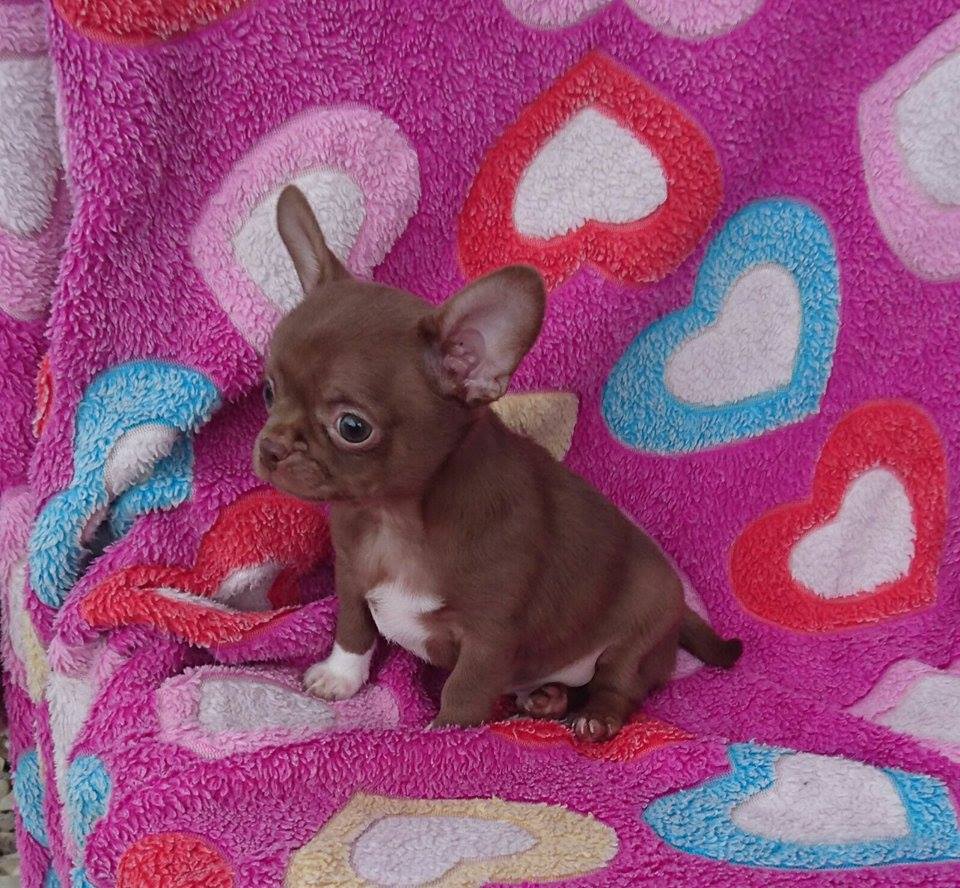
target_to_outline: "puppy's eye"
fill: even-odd
[[[264,401],[268,409],[272,407],[274,400],[274,391],[272,382],[270,380],[266,380],[263,387],[263,395]]]
[[[373,430],[370,424],[360,416],[349,412],[344,414],[338,419],[336,427],[338,433],[343,440],[351,444],[359,444],[365,442],[371,435]]]

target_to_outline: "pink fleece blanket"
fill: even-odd
[[[960,488],[960,8],[955,0],[474,0],[177,0],[157,5],[125,0],[4,1],[0,7],[0,543],[4,669],[24,885],[253,888],[329,885],[956,885],[960,880]],[[480,273],[514,260],[537,265],[550,285],[545,330],[500,410],[607,494],[662,544],[686,578],[688,599],[722,632],[744,638],[744,659],[726,674],[687,660],[613,743],[585,747],[562,725],[509,718],[477,730],[426,731],[442,679],[403,651],[382,647],[372,684],[354,700],[328,705],[301,693],[300,669],[327,652],[335,620],[325,514],[261,488],[249,469],[250,444],[263,418],[258,381],[264,346],[297,287],[272,221],[278,191],[290,181],[306,192],[333,247],[353,271],[440,300]]]

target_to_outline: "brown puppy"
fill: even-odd
[[[680,580],[654,543],[602,496],[536,444],[508,430],[487,405],[505,393],[512,374],[538,335],[544,311],[544,287],[537,272],[515,265],[475,281],[438,308],[409,293],[353,279],[327,247],[309,204],[295,187],[287,187],[278,203],[278,226],[300,278],[306,297],[278,326],[270,346],[265,394],[271,414],[255,445],[255,471],[276,487],[307,500],[330,501],[339,611],[335,645],[329,657],[306,671],[305,687],[327,700],[350,697],[366,682],[377,632],[450,672],[435,725],[474,725],[489,718],[496,698],[511,690],[532,715],[565,715],[567,687],[584,687],[583,704],[573,718],[576,733],[592,741],[613,737],[637,702],[672,673],[678,642],[707,663],[729,667],[741,653],[740,641],[724,641],[683,604]]]

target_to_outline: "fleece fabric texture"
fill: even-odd
[[[950,886],[960,884],[960,344],[960,4],[955,0],[449,0],[186,0],[154,5],[125,0],[0,0],[0,565],[4,674],[24,886],[246,888],[364,885]],[[265,415],[257,384],[271,329],[299,294],[273,223],[277,194],[290,181],[303,188],[337,253],[355,273],[441,300],[478,275],[510,261],[536,265],[550,288],[543,333],[497,411],[591,481],[658,541],[680,571],[689,603],[721,632],[744,639],[744,658],[727,673],[682,657],[675,675],[608,745],[581,744],[564,725],[513,718],[508,704],[483,729],[428,731],[443,678],[406,652],[382,645],[369,684],[354,700],[328,704],[302,692],[301,671],[329,651],[336,622],[326,514],[263,488],[250,471],[250,446]]]

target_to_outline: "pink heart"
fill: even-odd
[[[960,193],[957,188],[954,164],[960,156],[955,130],[942,128],[956,125],[956,110],[960,103],[960,14],[956,14],[928,35],[861,95],[859,110],[860,142],[867,188],[874,215],[891,248],[908,268],[922,278],[933,280],[960,279]]]
[[[355,274],[367,277],[403,231],[419,200],[419,168],[415,151],[394,122],[377,111],[352,105],[311,110],[291,119],[257,143],[235,166],[209,200],[190,238],[191,255],[213,293],[238,330],[257,351],[262,353],[278,320],[300,297],[299,286],[275,228],[272,203],[286,184],[297,180],[310,200],[313,187],[321,198],[333,198],[314,205],[328,241]]]
[[[726,33],[744,22],[758,10],[764,0],[714,0],[708,3],[701,0],[626,0],[628,6],[638,18],[664,34],[692,41],[701,41]],[[532,27],[547,29],[559,29],[578,23],[610,4],[611,0],[504,0],[505,7],[519,20]]]
[[[207,665],[188,670],[167,680],[155,693],[161,739],[187,748],[203,758],[214,759],[276,745],[298,742],[328,732],[376,727],[381,729],[395,727],[400,721],[396,699],[387,688],[377,685],[368,686],[350,700],[337,703],[327,703],[305,693],[296,674],[276,668],[242,668],[218,665]]]

